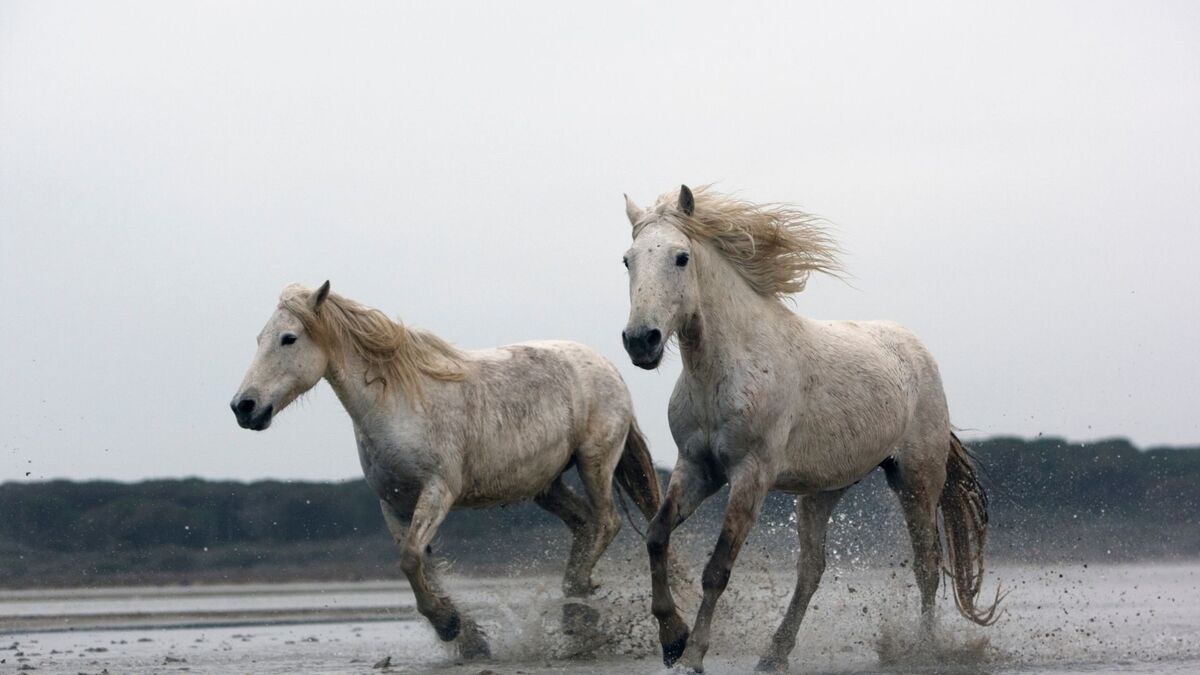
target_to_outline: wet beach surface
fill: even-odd
[[[644,573],[623,563],[602,567],[598,578],[603,587],[588,604],[596,613],[580,627],[563,632],[563,601],[554,577],[478,578],[447,576],[448,591],[489,631],[495,659],[462,664],[416,613],[411,593],[403,582],[382,582],[0,591],[0,672],[89,673],[340,673],[431,672],[475,675],[479,673],[665,673],[659,660]],[[997,673],[1200,672],[1200,564],[1082,565],[1053,566],[996,566],[988,576],[1012,592],[1004,603],[1006,613],[994,627],[979,629],[957,616],[950,597],[941,593],[941,629],[938,647],[919,649],[915,631],[917,600],[910,570],[903,567],[844,569],[831,565],[812,604],[791,662],[792,672],[992,672]],[[750,560],[739,566],[719,608],[706,671],[713,673],[749,672],[783,612],[793,583],[791,568]],[[678,600],[690,612],[699,596],[686,590]]]

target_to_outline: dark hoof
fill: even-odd
[[[672,666],[679,660],[686,648],[689,636],[689,632],[685,630],[682,636],[671,642],[662,646],[664,664],[668,667]]]
[[[597,610],[582,603],[570,602],[563,605],[562,610],[562,623],[563,633],[568,635],[587,634],[594,632],[600,621],[600,614]]]
[[[458,643],[460,655],[465,660],[479,660],[491,658],[491,652],[484,633],[474,621],[468,618],[463,623],[461,634]]]
[[[461,641],[460,650],[461,657],[465,660],[486,660],[491,658],[491,654],[490,649],[486,641],[479,636],[474,639]]]
[[[761,672],[784,672],[788,671],[789,667],[787,658],[780,659],[775,657],[764,656],[760,659],[754,671]]]
[[[436,625],[434,627],[439,638],[443,641],[448,642],[453,640],[460,634],[461,628],[461,622],[458,612],[453,612],[444,624],[440,626]]]

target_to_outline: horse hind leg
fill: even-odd
[[[796,503],[797,527],[801,547],[797,563],[797,577],[796,586],[783,620],[775,633],[767,650],[758,663],[756,671],[779,672],[788,670],[788,658],[794,648],[799,627],[804,617],[811,598],[817,589],[826,565],[826,536],[830,516],[848,488],[836,490],[797,497]]]
[[[940,544],[937,522],[937,510],[943,484],[945,480],[945,460],[922,462],[902,458],[889,458],[883,465],[889,485],[898,497],[906,520],[913,552],[913,570],[921,596],[921,624],[923,636],[927,638],[932,636],[935,625],[936,594],[940,578]]]
[[[591,508],[586,501],[564,483],[561,474],[540,494],[534,500],[536,504],[563,520],[572,533],[572,544],[567,563],[563,581],[563,592],[565,597],[578,597],[590,594],[594,589],[590,577],[591,568],[587,564],[587,558],[593,546],[594,530],[591,524],[593,520]]]
[[[589,452],[586,447],[578,453],[576,466],[585,490],[591,517],[589,521],[590,537],[582,553],[580,575],[587,582],[589,594],[593,590],[591,575],[596,563],[620,530],[621,522],[618,516],[613,497],[613,483],[615,468],[625,441],[623,437],[609,443],[603,452]]]

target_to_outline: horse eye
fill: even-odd
[[[281,345],[287,346],[292,344],[296,342],[297,338],[296,334],[287,333],[281,336]]]
[[[689,254],[685,252],[677,253],[675,260],[675,264],[679,267],[685,267],[689,260]]]

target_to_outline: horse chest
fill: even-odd
[[[763,445],[764,437],[770,426],[763,416],[768,410],[766,388],[763,383],[755,380],[728,378],[714,386],[708,383],[692,382],[678,390],[669,415],[672,428],[682,452],[694,459],[728,468],[739,463],[752,448]]]
[[[360,462],[366,482],[378,497],[404,512],[414,504],[429,474],[429,468],[421,459],[426,454],[404,446],[399,440],[389,435],[373,434],[359,429],[356,433]]]

